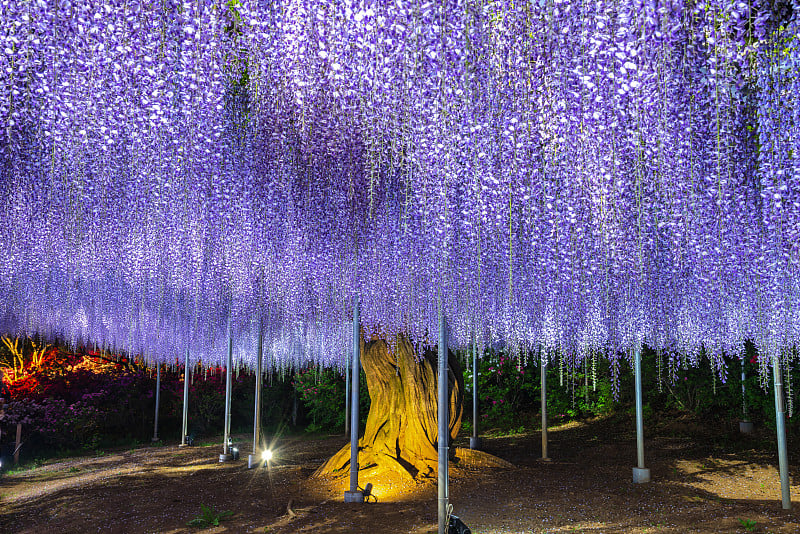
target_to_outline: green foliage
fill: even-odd
[[[466,420],[462,420],[461,429],[460,431],[462,435],[471,435],[473,426],[471,421]],[[466,412],[466,408],[465,406],[465,410]]]
[[[332,369],[322,369],[318,367],[310,367],[296,373],[292,384],[306,410],[306,417],[310,420],[306,428],[306,432],[340,431],[344,428],[345,406],[345,377],[341,371]],[[366,379],[362,370],[360,376],[361,384],[359,391],[359,414],[360,424],[365,424],[368,413],[370,401],[367,389],[364,385]]]
[[[189,392],[189,419],[190,433],[196,435],[211,435],[219,433],[223,427],[224,412],[225,374],[222,369],[214,369],[195,376]],[[275,373],[264,378],[261,399],[261,427],[267,430],[282,426],[289,417],[292,407],[292,387],[288,380],[283,380],[279,374]],[[231,426],[234,431],[252,429],[255,386],[255,375],[242,372],[232,378]],[[181,391],[165,409],[174,421],[178,434],[182,411],[182,379],[174,385]]]
[[[743,527],[749,532],[750,532],[754,531],[757,525],[757,522],[753,520],[739,518],[738,520]]]
[[[771,371],[766,380],[760,376],[755,346],[747,342],[743,355],[724,355],[725,370],[722,376],[712,368],[711,361],[705,351],[701,351],[694,363],[681,354],[661,355],[661,380],[658,375],[659,357],[654,351],[644,348],[642,355],[642,363],[645,401],[657,412],[684,412],[729,426],[735,426],[735,422],[744,418],[741,374],[743,365],[746,377],[744,400],[747,406],[747,418],[758,425],[774,428],[775,421],[774,395],[772,390]],[[632,402],[633,381],[631,372],[623,372],[619,390],[624,393],[622,401]],[[800,431],[800,420],[796,416],[787,420],[787,428],[792,432]],[[794,369],[791,374],[791,385],[796,384],[800,378],[800,370]],[[788,401],[790,392],[787,387],[786,396]],[[670,358],[674,369],[670,371]],[[791,396],[796,397],[792,389]]]
[[[344,424],[345,406],[345,387],[344,380],[339,372],[331,369],[320,369],[316,367],[310,367],[295,374],[293,385],[303,404],[311,421],[305,430],[312,432],[342,428]]]
[[[504,352],[496,353],[487,352],[483,359],[479,360],[478,375],[479,417],[478,430],[490,428],[508,428],[526,423],[530,424],[530,418],[523,415],[531,410],[538,399],[539,384],[538,379],[531,370],[518,365],[517,361],[509,357]],[[465,384],[468,394],[464,397],[467,401],[471,398],[473,379],[473,368],[465,371]]]
[[[482,358],[478,360],[479,428],[480,432],[493,429],[504,433],[518,432],[520,428],[530,427],[538,428],[540,423],[540,374],[537,357],[512,358],[506,352],[487,350]],[[549,421],[556,422],[582,417],[609,414],[615,407],[611,379],[604,375],[599,376],[597,382],[586,381],[586,374],[577,368],[574,372],[559,367],[560,358],[556,355],[547,369],[547,397]],[[471,415],[471,405],[473,370],[468,368],[465,372],[465,415]],[[464,428],[472,430],[472,423],[465,420]]]
[[[3,452],[11,447],[16,423],[23,423],[24,443],[21,460],[79,450],[90,451],[149,440],[153,430],[155,372],[132,360],[108,361],[100,355],[85,356],[54,348],[44,356],[39,367],[14,383],[0,425]],[[692,358],[672,353],[657,354],[645,347],[642,353],[645,417],[685,413],[732,428],[743,418],[741,370],[744,365],[747,418],[762,427],[775,428],[775,414],[771,375],[761,377],[755,347],[747,343],[744,355],[725,356],[725,373],[712,370],[711,360],[704,351]],[[309,432],[342,432],[346,410],[344,377],[341,370],[311,367],[292,374],[273,372],[265,376],[262,392],[261,423],[265,432],[283,432],[290,421]],[[624,417],[633,417],[633,376],[628,357],[620,357],[613,365],[599,355],[596,362],[579,362],[574,372],[561,362],[561,354],[553,354],[548,365],[548,418],[551,424],[617,412]],[[537,353],[519,357],[488,349],[479,361],[479,433],[507,434],[540,427],[540,377]],[[225,380],[224,370],[216,368],[193,375],[189,391],[189,432],[196,438],[218,435],[223,427]],[[167,443],[179,438],[183,404],[183,369],[163,366],[161,377],[161,401],[159,433]],[[252,430],[255,375],[243,371],[233,376],[232,425],[233,432]],[[465,393],[462,435],[471,434],[472,369],[465,372]],[[800,377],[800,366],[795,366],[784,380],[788,408],[797,397],[795,389]],[[366,422],[370,400],[362,370],[360,393],[360,425]],[[800,433],[800,418],[796,416],[785,419],[790,436]]]
[[[741,372],[744,365],[747,418],[759,425],[774,429],[775,413],[771,374],[766,379],[761,376],[755,347],[747,342],[743,355],[725,356],[725,372],[712,369],[711,360],[704,351],[692,358],[674,353],[659,354],[645,346],[642,352],[642,366],[644,389],[644,414],[646,421],[660,414],[690,413],[694,416],[732,427],[743,418],[743,406]],[[603,357],[580,363],[573,372],[566,363],[562,367],[560,354],[551,355],[547,380],[548,421],[553,424],[575,419],[612,414],[616,411],[633,416],[634,380],[629,358],[620,356],[614,364]],[[479,420],[477,425],[481,434],[487,431],[506,433],[521,427],[538,428],[540,420],[540,378],[537,354],[528,354],[527,358],[510,357],[503,351],[487,350],[478,363]],[[794,368],[784,381],[787,404],[796,398],[795,386],[800,380],[800,369]],[[472,369],[465,370],[465,418],[471,417]],[[794,435],[800,430],[800,417],[786,418],[787,430]],[[467,433],[472,431],[472,422],[468,419],[463,427]],[[471,361],[471,351],[464,355]]]
[[[212,508],[201,503],[201,515],[193,519],[187,523],[188,526],[203,527],[218,526],[220,522],[229,518],[233,515],[233,512],[227,511],[217,512]]]

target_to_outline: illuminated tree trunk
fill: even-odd
[[[367,475],[373,471],[392,471],[403,478],[418,479],[435,477],[437,472],[437,353],[433,350],[426,351],[419,363],[408,337],[400,335],[393,353],[383,339],[374,339],[361,345],[361,362],[365,373],[371,404],[364,433],[359,442],[359,469]],[[451,440],[455,438],[461,425],[463,394],[463,372],[454,355],[449,353],[448,387],[450,394],[450,406],[449,427]],[[344,475],[348,473],[350,461],[350,445],[346,445],[315,472],[314,477],[329,475]]]

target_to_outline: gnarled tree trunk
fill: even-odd
[[[359,441],[359,471],[387,470],[398,474],[403,478],[416,480],[435,477],[437,472],[438,447],[437,406],[437,352],[430,350],[425,353],[421,361],[416,360],[415,352],[407,337],[399,335],[393,353],[383,339],[374,339],[367,343],[361,342],[361,362],[365,372],[371,404],[363,437]],[[454,355],[449,353],[448,385],[450,398],[449,431],[451,440],[455,438],[461,425],[463,394],[463,372]],[[335,475],[343,476],[349,473],[350,445],[346,445],[315,472],[313,476]]]

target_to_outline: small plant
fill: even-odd
[[[757,522],[753,520],[739,518],[738,520],[743,527],[749,532],[753,532],[756,528]]]
[[[221,521],[230,518],[234,513],[230,511],[217,512],[212,508],[201,503],[201,515],[193,519],[186,524],[189,526],[203,527],[214,526],[218,526]]]

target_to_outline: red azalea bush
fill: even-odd
[[[7,454],[14,438],[16,423],[23,424],[23,457],[48,456],[62,451],[95,449],[99,447],[149,440],[153,435],[155,405],[156,371],[145,367],[144,363],[123,357],[107,356],[93,351],[75,352],[53,347],[45,351],[35,363],[26,358],[25,367],[18,366],[5,376],[4,383],[7,387],[5,409],[0,418],[0,446]],[[224,413],[225,370],[220,368],[199,369],[190,376],[189,401],[189,433],[195,436],[216,435],[222,433]],[[159,418],[159,437],[178,440],[181,434],[184,383],[182,366],[162,365]],[[289,382],[274,374],[266,378],[262,392],[262,427],[279,426],[287,419],[292,408],[292,388]],[[232,381],[232,429],[237,430],[252,429],[255,378],[253,374],[236,372]]]
[[[102,444],[140,439],[146,435],[148,423],[152,429],[154,382],[142,365],[130,363],[126,358],[115,359],[102,356],[95,352],[77,353],[57,348],[50,348],[36,366],[30,364],[18,371],[16,380],[7,380],[9,395],[0,427],[5,438],[11,437],[17,423],[22,423],[25,455],[48,454],[64,450],[95,448]]]

